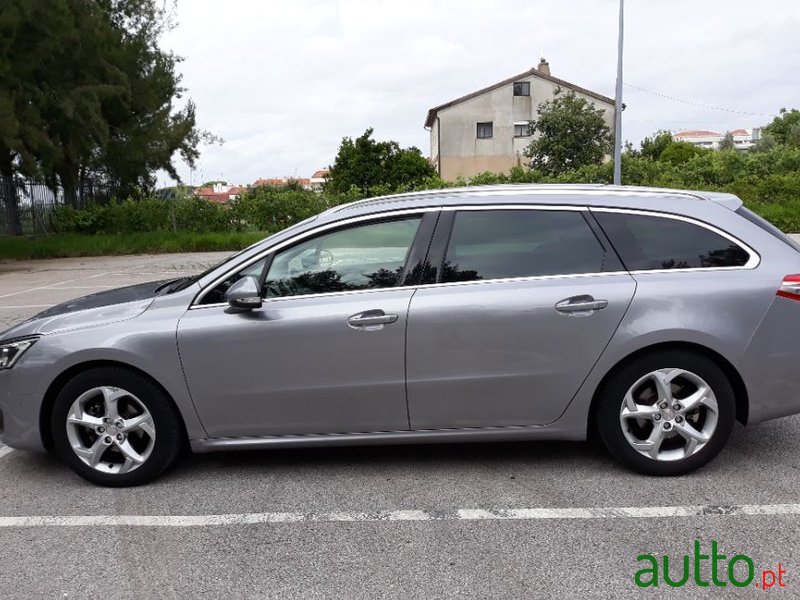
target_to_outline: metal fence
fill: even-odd
[[[13,181],[0,177],[0,234],[14,234],[19,232],[15,226],[13,214],[15,206],[22,235],[53,233],[53,215],[55,208],[66,204],[64,189],[60,187],[54,189],[40,182],[15,179]],[[113,186],[86,181],[76,190],[73,207],[82,208],[93,202],[107,202],[116,195]]]

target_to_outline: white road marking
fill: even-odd
[[[109,274],[107,273],[100,273],[94,275],[77,278],[50,284],[45,286],[41,286],[6,294],[0,295],[0,299],[20,295],[34,291],[38,291],[48,289],[54,289],[54,286],[65,283],[69,283],[102,277]]]
[[[53,306],[53,304],[29,304],[27,305],[12,305],[4,306],[0,305],[0,310],[5,309],[14,309],[37,308],[47,308]]]
[[[13,451],[13,449],[2,445],[0,445],[0,459],[7,455]]]
[[[92,290],[110,288],[118,288],[123,286],[115,285],[105,285],[83,286],[63,286],[59,284],[55,284],[51,287],[47,288],[48,290],[52,289],[53,290]]]
[[[162,527],[200,527],[242,525],[335,522],[391,522],[512,520],[523,521],[570,519],[584,519],[595,520],[641,518],[800,515],[800,504],[776,504],[772,505],[730,505],[593,508],[542,508],[429,510],[405,510],[370,512],[280,512],[202,515],[100,515],[78,516],[32,516],[0,517],[0,528],[23,527],[95,527],[99,526]]]
[[[177,275],[182,276],[186,276],[190,273],[184,273],[184,270],[170,270],[172,271],[150,272],[140,272],[136,271],[122,272],[109,272],[105,275],[114,276],[173,276]]]

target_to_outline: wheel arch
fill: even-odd
[[[183,439],[188,443],[188,435],[183,415],[179,409],[172,396],[157,379],[145,371],[122,361],[108,360],[92,360],[73,365],[60,373],[51,383],[45,393],[39,416],[39,426],[43,446],[49,451],[53,448],[53,433],[51,427],[50,417],[57,397],[60,392],[69,381],[78,375],[92,369],[106,367],[121,369],[133,372],[148,379],[161,390],[173,405],[179,417]]]
[[[743,424],[747,424],[749,412],[749,397],[745,383],[738,371],[732,363],[722,355],[706,346],[690,342],[661,342],[637,350],[621,359],[604,375],[593,394],[588,415],[587,432],[594,436],[596,429],[596,411],[599,399],[606,385],[619,370],[630,362],[648,354],[669,350],[680,350],[698,353],[712,360],[723,372],[733,388],[736,407],[736,420]]]

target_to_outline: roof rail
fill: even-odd
[[[611,194],[624,194],[645,193],[651,195],[676,195],[693,197],[702,200],[709,200],[712,193],[666,188],[661,188],[638,186],[617,186],[605,184],[534,184],[521,183],[517,184],[500,184],[441,188],[374,197],[356,201],[331,208],[328,212],[333,213],[382,203],[417,199],[423,197],[449,196],[454,194],[467,195],[507,193],[511,190],[522,192],[543,193],[547,192],[594,191],[602,190]]]

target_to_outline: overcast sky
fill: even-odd
[[[225,138],[222,146],[204,147],[192,180],[195,184],[215,178],[245,185],[260,177],[305,176],[332,163],[343,136],[355,137],[374,126],[376,139],[391,139],[429,154],[429,136],[423,125],[427,109],[531,68],[545,55],[553,75],[611,97],[615,96],[618,0],[178,0],[177,27],[165,36],[162,45],[186,59],[180,66],[187,97],[197,102],[199,126]],[[763,125],[781,107],[800,107],[800,2],[796,0],[627,0],[625,18],[624,81],[624,102],[623,137],[636,142],[656,129],[709,129],[719,131]],[[186,183],[190,178],[188,166],[179,164],[179,172]]]

